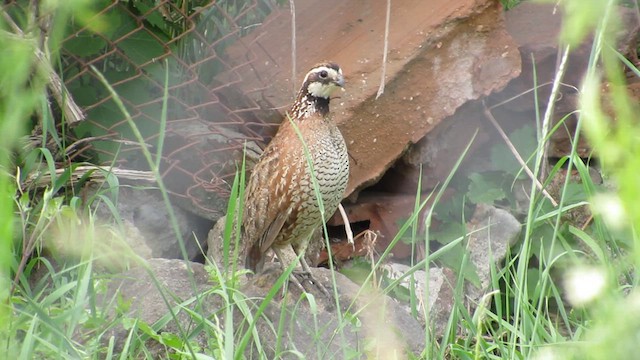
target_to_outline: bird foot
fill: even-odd
[[[291,275],[292,283],[302,291],[314,294],[313,290],[320,291],[324,297],[325,297],[330,301],[333,297],[320,281],[316,280],[311,272],[302,270],[304,271],[294,271]],[[307,284],[312,285],[306,287],[302,284]]]

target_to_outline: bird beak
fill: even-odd
[[[339,86],[340,87],[344,87],[345,83],[345,82],[344,78],[342,74],[339,74],[339,75],[336,81],[335,80],[335,84]]]

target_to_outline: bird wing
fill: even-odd
[[[293,188],[292,187],[292,178],[301,179],[306,168],[294,165],[302,154],[303,150],[292,141],[279,141],[284,137],[291,138],[278,133],[266,149],[251,175],[248,182],[245,200],[245,212],[243,217],[244,229],[244,240],[251,256],[260,257],[271,247],[285,224],[292,221],[292,217],[297,216],[297,211],[292,211],[291,206]],[[259,262],[260,258],[255,261]]]
[[[283,226],[288,217],[286,212],[282,212],[278,213],[274,220],[270,223],[268,225],[266,230],[263,234],[259,241],[260,245],[260,250],[263,254],[269,249],[282,229]]]

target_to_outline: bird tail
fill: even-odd
[[[245,268],[251,270],[255,273],[260,272],[264,262],[263,255],[258,244],[251,246],[248,250],[246,254],[245,263]]]

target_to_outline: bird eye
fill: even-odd
[[[324,79],[327,78],[328,74],[329,73],[325,70],[324,70],[320,72],[319,75],[320,77]]]

